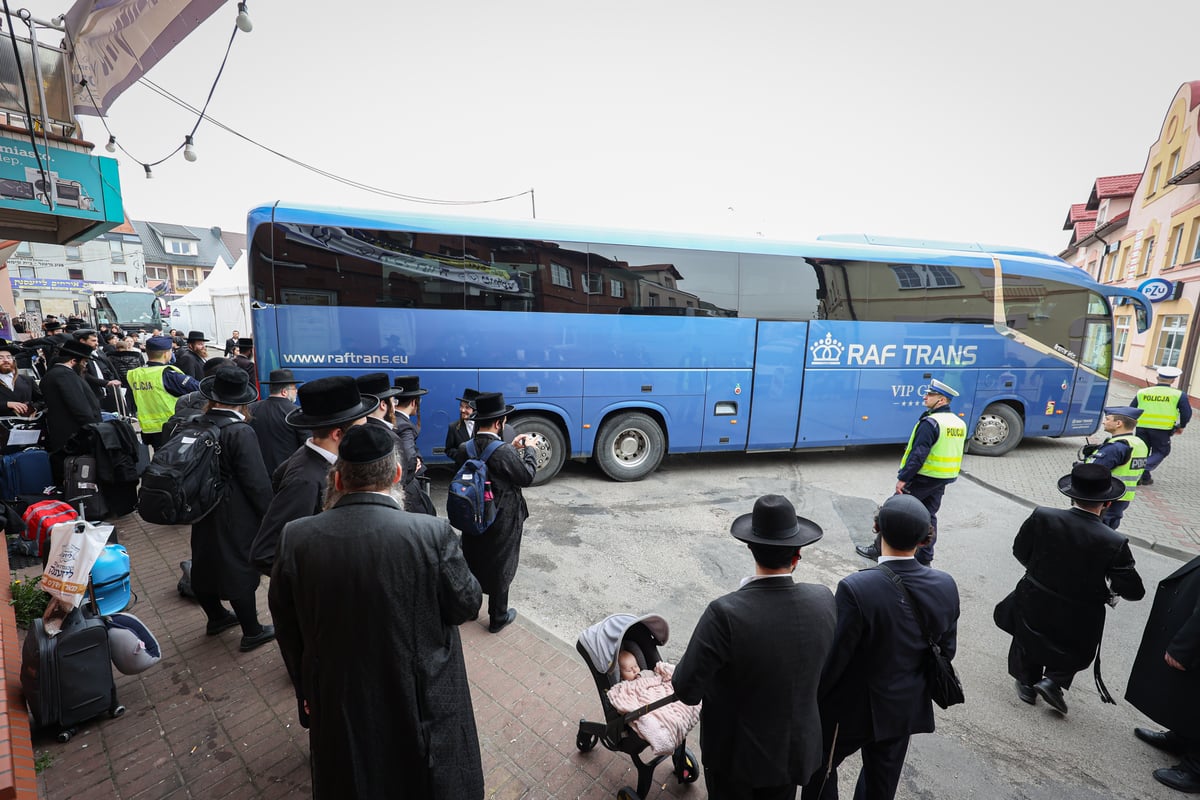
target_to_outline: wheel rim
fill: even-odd
[[[612,449],[612,453],[615,459],[623,466],[632,468],[641,465],[648,457],[650,449],[649,441],[644,431],[636,428],[627,428],[619,432],[614,438]]]
[[[998,415],[990,414],[985,414],[980,417],[973,439],[983,446],[995,446],[1004,442],[1010,436],[1010,429],[1007,421]]]
[[[549,440],[544,437],[539,437],[535,449],[536,456],[535,460],[536,470],[543,470],[551,461],[553,457],[553,451],[551,446]]]

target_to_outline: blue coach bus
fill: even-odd
[[[666,453],[777,451],[905,441],[922,407],[921,396],[931,376],[946,381],[961,392],[953,408],[969,423],[971,453],[1000,456],[1026,436],[1090,435],[1099,426],[1110,373],[1113,305],[1132,304],[1140,331],[1149,323],[1149,305],[1138,292],[1099,284],[1057,258],[1027,250],[843,235],[799,243],[566,227],[533,221],[497,221],[276,204],[253,209],[248,218],[249,276],[258,371],[290,367],[301,381],[332,374],[417,374],[430,393],[423,400],[419,445],[428,464],[446,461],[442,445],[464,387],[502,392],[515,409],[511,427],[542,434],[537,483],[553,478],[567,458],[591,458],[614,480],[637,480],[654,471]]]

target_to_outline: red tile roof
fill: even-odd
[[[1084,221],[1095,220],[1098,214],[1098,210],[1087,210],[1087,203],[1071,204],[1063,230],[1070,230],[1077,222]]]
[[[1133,195],[1142,177],[1142,173],[1129,174],[1097,178],[1094,191],[1100,199],[1115,197],[1128,197]]]
[[[1075,225],[1075,242],[1081,241],[1089,236],[1094,232],[1096,225],[1094,221],[1081,221]]]

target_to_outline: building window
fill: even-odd
[[[67,260],[72,260],[77,261],[81,260],[81,252],[79,247],[69,245],[65,247],[65,256]]]
[[[169,281],[170,278],[168,269],[164,267],[150,266],[146,266],[146,276],[147,280]]]
[[[32,266],[18,266],[19,277],[24,278],[36,278],[36,268]]]
[[[1105,270],[1106,276],[1105,280],[1109,282],[1116,280],[1117,251],[1107,253],[1104,257],[1104,261],[1106,265]]]
[[[1114,349],[1114,358],[1118,360],[1124,360],[1126,348],[1129,336],[1131,324],[1131,315],[1116,316],[1115,323],[1116,327]]]
[[[194,288],[197,284],[195,276],[195,270],[190,268],[178,268],[177,273],[178,279],[176,289],[187,289]]]
[[[114,240],[109,240],[110,257],[110,261],[114,263],[124,263],[125,259],[124,249],[122,241]]]
[[[209,275],[211,274],[211,270],[201,270],[201,282],[208,279]]]
[[[32,316],[35,316],[40,319],[42,315],[40,300],[27,300],[24,301],[25,314]]]
[[[616,280],[612,280],[611,283],[610,293],[613,298],[623,298],[625,295],[625,290],[624,283]]]
[[[70,280],[83,281],[83,269],[68,269],[68,276]]]
[[[1118,272],[1118,279],[1125,279],[1128,275],[1128,269],[1131,251],[1131,248],[1122,248],[1120,256],[1120,264]]]
[[[1194,222],[1194,228],[1193,235],[1195,239],[1190,261],[1196,261],[1200,260],[1200,218],[1197,218]]]
[[[962,286],[954,272],[947,267],[938,265],[898,265],[889,265],[895,275],[900,289],[958,288]]]
[[[595,273],[585,273],[584,278],[584,290],[585,294],[602,294],[603,290],[603,280],[602,275]]]
[[[1177,148],[1171,155],[1169,164],[1168,177],[1174,177],[1178,172],[1179,164],[1180,162],[1181,150]]]
[[[1163,269],[1168,269],[1172,268],[1178,264],[1182,249],[1183,239],[1183,225],[1181,224],[1172,229],[1170,244],[1170,255],[1167,263]]]
[[[567,268],[561,265],[552,262],[551,266],[552,272],[552,284],[567,288],[573,288],[571,271]]]
[[[1187,321],[1187,315],[1166,315],[1161,318],[1162,322],[1155,354],[1154,365],[1158,367],[1171,366],[1178,366],[1182,349],[1184,345]]]
[[[1146,237],[1143,241],[1141,255],[1137,269],[1137,275],[1144,275],[1149,271],[1154,253],[1155,237]]]
[[[126,272],[120,271],[113,271],[113,283],[120,285],[128,285],[128,277]]]
[[[1151,197],[1156,193],[1161,171],[1161,164],[1156,164],[1153,169],[1150,178],[1146,195],[1146,197]]]
[[[194,240],[168,238],[164,240],[164,247],[166,251],[175,255],[188,255],[193,256],[198,255],[198,243]]]

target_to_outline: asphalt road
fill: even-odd
[[[853,544],[869,541],[873,510],[893,488],[900,447],[875,447],[832,453],[690,456],[670,456],[656,473],[638,483],[612,483],[591,465],[571,463],[550,484],[525,491],[532,515],[526,527],[521,564],[509,598],[518,611],[573,646],[581,630],[613,613],[659,613],[669,622],[673,636],[661,652],[669,661],[677,661],[701,612],[710,599],[733,590],[754,567],[748,550],[729,535],[730,523],[764,493],[780,493],[825,529],[824,539],[805,551],[795,579],[835,587],[840,578],[870,564],[854,554]],[[940,537],[934,564],[956,578],[962,599],[957,665],[968,703],[937,714],[937,733],[913,737],[899,798],[1095,800],[1099,798],[1176,798],[1180,795],[1152,780],[1151,771],[1172,761],[1133,738],[1133,727],[1152,724],[1121,699],[1156,584],[1182,562],[1137,547],[1134,551],[1149,597],[1109,611],[1102,655],[1105,680],[1118,705],[1102,705],[1089,672],[1081,673],[1066,698],[1071,712],[1063,719],[1040,702],[1033,708],[1018,701],[1006,669],[1007,637],[992,625],[992,609],[1023,573],[1011,553],[1012,540],[1029,509],[980,482],[961,479],[948,489],[939,518]],[[842,793],[851,794],[858,765],[848,761],[842,768]],[[443,497],[448,475],[439,475],[434,497]],[[1006,459],[1023,458],[1019,449]]]

